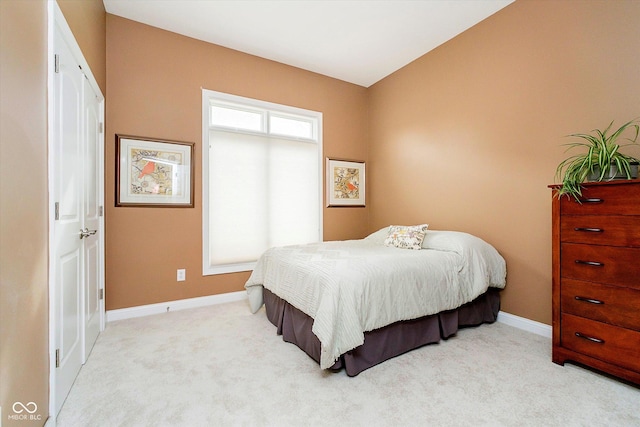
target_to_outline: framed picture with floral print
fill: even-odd
[[[365,162],[359,161],[326,158],[326,169],[327,189],[326,202],[328,207],[365,207]]]
[[[140,137],[116,134],[116,206],[123,207],[127,206],[144,207],[194,207],[194,143]]]

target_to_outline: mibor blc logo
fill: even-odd
[[[10,420],[42,420],[42,414],[34,414],[38,411],[37,403],[33,402],[24,403],[16,401],[12,406],[13,414],[9,414],[7,418]]]

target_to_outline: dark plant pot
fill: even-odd
[[[627,175],[623,172],[618,171],[617,166],[612,164],[609,173],[602,180],[606,180],[627,179]],[[636,179],[638,176],[638,169],[639,163],[633,161],[630,165],[630,169],[631,179]],[[588,176],[588,181],[598,181],[600,176],[600,168],[596,165],[593,172]]]

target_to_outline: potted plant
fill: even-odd
[[[563,175],[561,187],[557,191],[558,198],[564,195],[573,196],[578,202],[582,192],[582,183],[586,181],[599,181],[615,179],[632,179],[638,177],[638,159],[620,152],[620,148],[634,145],[638,147],[637,141],[640,130],[638,119],[634,119],[624,124],[612,133],[613,120],[604,131],[596,129],[590,134],[572,134],[568,136],[580,139],[582,141],[565,144],[569,146],[568,150],[575,148],[584,147],[587,151],[581,154],[574,155],[566,159],[559,164],[556,171],[556,179]],[[627,130],[634,136],[623,139],[629,142],[620,146],[618,141]]]

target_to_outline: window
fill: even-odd
[[[321,113],[211,91],[203,90],[203,275],[252,270],[259,256],[269,247],[321,241],[322,232],[322,180]]]

